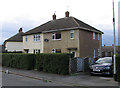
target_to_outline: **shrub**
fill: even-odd
[[[64,53],[57,54],[59,53],[52,54],[48,53],[50,54],[36,54],[36,66],[37,70],[51,73],[62,74],[64,75],[69,74],[69,59],[71,55],[72,54],[64,54],[66,53],[62,54]]]
[[[62,53],[57,54],[59,53],[52,54],[54,53],[44,54],[45,53],[39,54],[31,54],[15,53],[5,53],[3,54],[2,55],[2,66],[5,66],[14,68],[25,69],[30,70],[35,68],[36,69],[39,71],[49,72],[50,73],[61,74],[65,75],[69,74],[69,58],[72,57],[72,54]]]
[[[35,55],[33,54],[27,54],[13,53],[6,53],[2,54],[2,66],[12,67],[15,68],[24,69],[28,69],[29,70],[34,68],[34,61]]]

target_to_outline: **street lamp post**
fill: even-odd
[[[114,0],[113,1],[113,29],[114,41],[114,57],[113,55],[114,61],[114,74],[115,80],[117,80],[116,69],[116,44],[115,31],[115,19],[114,6]]]

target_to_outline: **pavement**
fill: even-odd
[[[120,86],[120,84],[118,82],[114,81],[112,77],[107,77],[95,76],[91,76],[87,73],[84,73],[82,72],[69,75],[60,75],[48,73],[36,71],[34,70],[26,70],[11,68],[3,67],[2,70],[2,85],[5,86],[18,86],[22,85],[29,86]],[[7,75],[6,70],[8,70],[9,71]]]

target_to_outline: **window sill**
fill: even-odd
[[[62,40],[60,39],[51,39],[54,40]]]
[[[73,40],[75,38],[69,38]]]

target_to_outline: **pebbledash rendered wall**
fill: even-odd
[[[19,51],[23,51],[23,43],[21,42],[6,42],[5,46],[7,51],[10,52]]]
[[[40,34],[40,41],[34,41],[33,37],[34,38],[33,36],[35,35],[33,34],[29,35],[26,35],[28,39],[26,43],[25,38],[25,36],[23,36],[23,50],[29,49],[27,50],[29,50],[28,53],[34,53],[33,50],[36,49],[40,49],[40,52],[43,53],[43,34]],[[24,52],[25,52],[25,51],[24,50]]]

